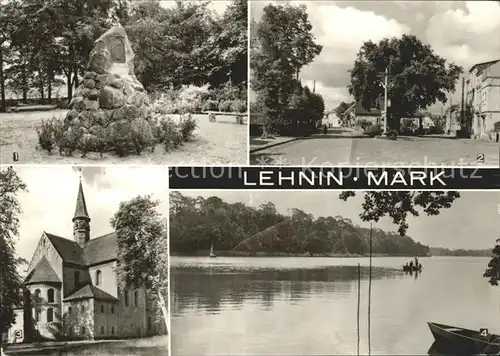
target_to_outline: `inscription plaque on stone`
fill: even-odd
[[[124,44],[121,38],[117,37],[112,37],[110,40],[111,56],[112,62],[117,63],[125,63],[125,51]]]

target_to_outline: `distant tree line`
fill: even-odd
[[[28,100],[28,93],[36,88],[42,102],[51,102],[54,87],[66,84],[68,97],[72,97],[72,88],[77,87],[85,71],[90,52],[96,39],[113,25],[120,24],[125,27],[135,53],[135,68],[138,78],[149,91],[167,88],[178,88],[183,85],[203,86],[208,83],[211,88],[221,88],[228,82],[244,91],[246,98],[247,68],[247,0],[234,0],[221,17],[208,9],[209,1],[177,1],[174,7],[164,9],[157,0],[136,2],[125,0],[8,0],[0,3],[0,111],[5,110],[7,90],[22,98],[25,104]]]
[[[301,83],[300,76],[301,69],[312,62],[321,52],[322,46],[316,43],[311,31],[312,27],[306,9],[304,5],[296,6],[288,4],[280,5],[274,5],[270,4],[264,8],[263,16],[258,22],[254,20],[251,24],[251,82],[252,88],[257,94],[257,101],[250,110],[266,115],[266,127],[268,131],[291,136],[299,136],[311,134],[315,131],[324,116],[325,104],[322,96]]]
[[[331,217],[316,217],[299,209],[291,209],[290,216],[286,216],[278,212],[274,204],[270,202],[254,207],[241,203],[228,203],[215,196],[207,198],[185,196],[178,192],[173,192],[170,196],[170,252],[178,254],[195,255],[208,251],[213,243],[217,251],[230,251],[242,241],[288,218],[292,221],[294,233],[287,246],[280,245],[280,249],[273,252],[291,254],[322,254],[363,255],[369,252],[370,229],[357,226],[350,220],[341,216]],[[396,232],[388,232],[374,228],[372,232],[372,240],[373,254],[419,256],[427,256],[430,248],[414,241],[410,236],[401,236]]]
[[[493,253],[491,249],[478,250],[470,249],[450,249],[446,248],[430,247],[430,253],[434,256],[452,256],[459,257],[463,256],[478,257],[492,257]]]

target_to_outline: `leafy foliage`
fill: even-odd
[[[117,233],[118,247],[118,256],[117,273],[119,286],[124,289],[135,289],[146,286],[149,300],[160,305],[165,323],[168,325],[167,307],[163,296],[167,294],[168,288],[168,237],[167,222],[157,211],[159,202],[151,199],[151,196],[138,196],[128,201],[121,202],[118,210],[109,222]]]
[[[367,252],[370,229],[355,226],[351,221],[340,216],[315,218],[311,215],[299,209],[292,209],[289,217],[279,213],[273,203],[269,202],[256,208],[240,203],[230,204],[214,196],[206,198],[185,196],[178,192],[171,192],[170,197],[170,244],[172,253],[187,254],[207,253],[213,243],[217,251],[229,251],[245,240],[289,218],[293,229],[293,236],[287,236],[288,244],[273,244],[272,250],[266,249],[260,252],[280,254],[363,254]],[[415,242],[409,237],[402,238],[396,233],[373,229],[373,253],[397,255],[425,255],[429,252],[427,247]]]
[[[408,226],[407,220],[408,216],[420,216],[419,209],[427,215],[438,215],[442,209],[450,208],[453,202],[460,197],[460,193],[455,191],[441,192],[443,191],[369,191],[364,193],[364,202],[362,206],[363,210],[360,214],[360,218],[364,221],[372,221],[377,222],[383,217],[387,217],[391,218],[394,224],[398,225],[398,231],[401,236],[405,236]],[[354,191],[345,191],[340,194],[341,200],[346,200],[356,195]]]
[[[0,169],[0,278],[0,334],[5,333],[15,321],[14,308],[19,307],[22,301],[22,281],[18,273],[17,267],[24,261],[15,257],[15,245],[19,232],[19,215],[22,211],[17,196],[20,192],[26,191],[26,185],[12,167]]]
[[[75,151],[81,152],[84,156],[89,152],[98,152],[102,155],[105,151],[111,150],[121,157],[133,154],[139,155],[148,149],[153,150],[157,144],[163,144],[166,151],[178,148],[183,142],[188,142],[193,136],[198,124],[191,114],[183,115],[176,121],[162,114],[157,114],[153,123],[140,119],[117,121],[105,128],[99,128],[93,131],[91,135],[87,134],[81,126],[75,125],[66,130],[67,126],[63,119],[54,117],[49,120],[43,120],[41,124],[37,129],[38,138],[40,147],[50,153],[57,148],[61,154],[72,156]],[[162,112],[161,106],[158,111]]]
[[[311,31],[312,27],[305,6],[286,5],[269,5],[264,8],[263,15],[259,23],[252,22],[251,31],[253,37],[251,41],[252,47],[251,57],[252,81],[252,87],[256,92],[265,109],[264,111],[270,131],[278,131],[289,126],[303,128],[304,125],[297,124],[297,120],[307,122],[316,120],[319,115],[323,116],[324,108],[324,102],[319,94],[311,94],[309,89],[303,88],[299,80],[299,73],[302,68],[313,61],[321,52],[322,46],[316,43]],[[291,119],[286,117],[286,112],[290,109],[302,111],[302,115],[296,115]],[[306,95],[305,101],[297,100],[294,96]]]
[[[384,73],[387,68],[389,81],[388,96],[391,100],[392,106],[388,108],[389,119],[388,123],[389,127],[399,130],[399,120],[404,117],[409,117],[418,112],[439,101],[443,103],[447,102],[447,93],[455,91],[455,83],[464,69],[452,63],[447,64],[445,59],[434,53],[431,47],[420,42],[414,35],[404,35],[400,38],[386,38],[376,43],[369,41],[363,43],[351,70],[351,82],[348,88],[351,95],[367,109],[371,109],[372,105],[384,97],[384,89],[380,84],[383,80]]]
[[[150,196],[139,196],[127,201],[120,203],[118,210],[110,220],[111,225],[117,234],[118,246],[118,264],[117,273],[121,288],[138,288],[144,286],[151,288],[160,288],[157,278],[161,275],[166,276],[166,272],[160,268],[162,259],[168,258],[168,254],[164,254],[167,243],[166,225],[162,217],[156,210],[160,202],[152,200]]]
[[[84,73],[94,42],[103,32],[114,24],[120,23],[125,27],[136,55],[135,60],[135,72],[148,91],[194,84],[200,86],[208,83],[212,89],[220,87],[229,82],[246,92],[247,74],[247,0],[235,0],[221,17],[207,9],[208,1],[195,2],[177,1],[175,7],[163,8],[159,1],[130,2],[126,0],[48,0],[9,0],[0,4],[0,91],[2,95],[2,105],[5,106],[5,86],[21,94],[26,104],[30,88],[37,88],[43,102],[46,96],[50,103],[53,87],[60,84],[59,76],[64,76],[69,97],[72,97],[72,88],[77,87]]]
[[[352,104],[353,103],[347,103],[343,101],[334,109],[334,110],[336,114],[339,118],[342,118],[345,112]]]
[[[497,286],[499,285],[500,277],[500,238],[495,241],[497,242],[496,246],[492,249],[493,256],[491,260],[488,265],[488,267],[483,276],[483,277],[488,278],[489,278],[489,283],[493,286]]]

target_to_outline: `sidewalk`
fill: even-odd
[[[272,147],[301,139],[304,137],[298,137],[276,136],[278,137],[269,136],[268,138],[256,137],[250,137],[250,147],[249,152],[251,153],[266,149]]]
[[[322,138],[322,139],[329,138],[368,138],[368,136],[354,129],[341,127],[343,128],[329,128],[327,134],[320,133],[316,133],[310,136],[302,137],[270,136],[265,139],[261,137],[250,137],[250,153],[256,152],[262,150],[298,140],[302,140]]]

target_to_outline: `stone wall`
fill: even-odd
[[[84,300],[64,302],[63,331],[65,336],[72,339],[94,339],[95,335],[94,320],[94,299],[86,299]]]
[[[123,337],[139,337],[147,335],[147,310],[146,293],[144,287],[137,290],[128,289],[128,306],[125,300],[126,293],[122,291],[119,294],[120,301],[118,305],[119,309],[119,321],[120,335]],[[136,290],[138,294],[134,294]],[[135,296],[135,295],[137,295],[137,302]]]
[[[118,298],[118,290],[116,272],[115,273],[116,265],[116,261],[98,265],[90,267],[89,268],[90,277],[93,285],[113,296]],[[96,271],[101,271],[101,282],[98,286],[96,283]]]
[[[114,338],[119,337],[118,330],[119,332],[118,319],[118,307],[117,303],[108,302],[95,300],[94,308],[95,312],[94,314],[95,336],[96,339]]]
[[[32,314],[32,322],[39,337],[50,340],[56,340],[61,336],[62,330],[62,318],[61,309],[62,305],[61,298],[61,291],[59,287],[51,284],[40,283],[38,284],[32,284],[27,287],[31,296]],[[53,302],[48,303],[48,294],[49,290],[53,290],[54,294],[54,298]],[[52,320],[48,320],[48,315],[51,309]]]

